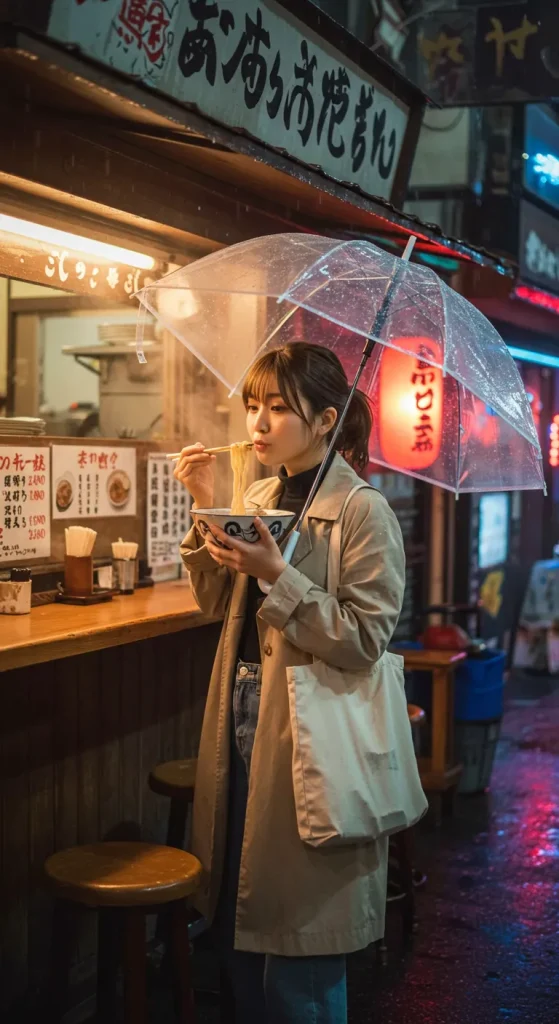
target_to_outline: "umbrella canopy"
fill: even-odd
[[[229,388],[231,394],[237,392],[252,361],[268,348],[299,339],[325,345],[337,352],[351,381],[357,370],[367,338],[377,343],[359,384],[372,401],[374,420],[370,449],[371,460],[455,491],[544,488],[541,452],[531,410],[518,369],[500,335],[479,311],[428,268],[404,262],[364,240],[338,241],[314,235],[284,234],[253,239],[212,254],[143,289],[137,296],[145,312],[149,311]],[[379,330],[379,314],[398,266],[398,278]],[[138,354],[143,359],[142,338],[144,316],[138,318]]]

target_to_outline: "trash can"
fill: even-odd
[[[504,676],[506,657],[505,652],[497,650],[487,650],[473,658],[469,658],[458,667],[455,674],[455,758],[465,766],[458,787],[458,793],[471,794],[481,792],[489,786],[497,744],[500,732],[504,701]]]

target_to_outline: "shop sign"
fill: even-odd
[[[520,278],[535,285],[539,288],[552,293],[559,293],[559,219],[542,211],[527,201],[520,201],[520,212],[519,255]]]
[[[553,42],[559,32],[559,9],[547,0],[529,0],[518,3],[485,3],[460,9],[434,10],[426,15],[416,29],[416,48],[410,47],[403,59],[408,75],[436,101],[444,105],[485,105],[489,103],[535,103],[556,95],[559,66],[557,54]]]
[[[0,446],[0,562],[5,563],[50,557],[51,550],[50,511],[50,466],[48,449],[43,447],[14,447]]]
[[[276,148],[340,181],[353,183],[372,195],[389,198],[407,124],[409,108],[273,0],[180,0],[54,0],[47,35],[150,85],[178,101],[195,107],[200,113]]]
[[[524,187],[544,202],[559,210],[559,126],[555,120],[539,106],[531,105],[526,108],[525,121],[525,133],[523,154],[524,172]]]
[[[180,545],[190,526],[190,498],[186,490],[173,476],[173,467],[164,454],[157,453],[148,455],[147,478],[147,498],[146,507],[148,564],[152,569],[152,577],[156,581],[177,577],[177,567],[181,564]]]
[[[53,518],[73,520],[106,517],[128,517],[136,515],[136,449],[127,447],[116,447],[52,445],[52,469],[53,477],[52,512]]]
[[[135,292],[152,283],[158,276],[157,270],[149,272],[118,263],[110,264],[76,252],[60,248],[53,248],[26,240],[16,241],[12,235],[1,234],[2,243],[0,251],[0,276],[27,280],[53,288],[66,290],[76,294],[86,295],[98,299],[107,299],[112,302],[123,303],[130,301]]]

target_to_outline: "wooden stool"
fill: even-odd
[[[171,802],[170,807],[167,832],[167,846],[180,848],[184,847],[188,810],[193,800],[197,762],[196,758],[188,760],[179,760],[162,763],[152,770],[149,776],[149,785],[153,792],[170,798]]]
[[[75,904],[98,910],[97,1018],[100,1024],[109,1024],[115,1020],[116,1006],[117,945],[121,945],[124,994],[124,1024],[147,1024],[146,967],[146,914],[158,912],[162,905],[171,905],[171,936],[177,1017],[179,1024],[194,1024],[194,1009],[190,975],[186,898],[198,888],[201,872],[200,862],[188,853],[163,846],[138,842],[101,842],[68,849],[52,855],[45,863],[46,878],[54,888],[56,896],[52,950],[51,996],[48,1011],[51,1024],[59,1024],[67,1008],[72,926],[75,922]]]
[[[394,898],[392,902],[398,902],[401,913],[404,942],[409,943],[418,930],[416,911],[414,878],[413,873],[413,852],[412,829],[406,829],[392,836],[389,843],[389,851],[397,865],[397,873],[402,894]],[[423,709],[416,705],[408,704],[407,709],[410,723],[414,737],[414,746],[417,754],[419,748],[418,737],[418,732],[426,717]],[[376,943],[377,961],[383,966],[387,966],[388,958],[388,949],[384,937]]]

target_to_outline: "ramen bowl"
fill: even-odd
[[[219,527],[231,538],[244,541],[248,543],[255,543],[259,541],[260,537],[254,523],[254,519],[258,516],[266,526],[274,539],[279,541],[294,518],[294,513],[280,510],[267,510],[263,509],[245,514],[232,514],[230,509],[222,508],[215,509],[198,509],[192,510],[191,515],[202,538],[215,526]],[[214,534],[215,543],[222,547],[227,546],[218,541]]]
[[[125,507],[130,499],[131,491],[131,482],[127,472],[120,470],[116,470],[109,475],[106,486],[107,494],[110,504],[116,509],[120,509]]]
[[[70,508],[75,496],[75,482],[73,476],[67,472],[56,481],[55,490],[55,496],[56,506],[59,512],[65,512]]]

